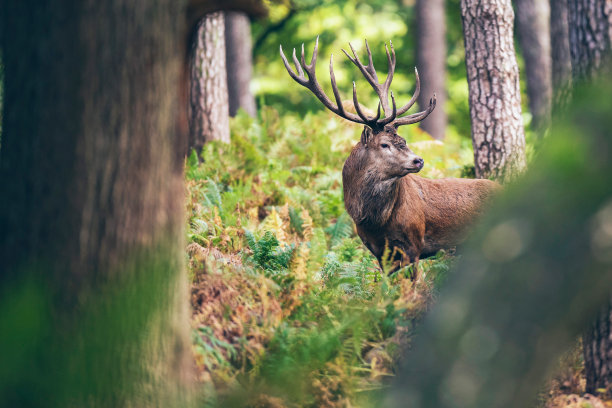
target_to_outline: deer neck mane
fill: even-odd
[[[375,168],[368,167],[365,161],[364,147],[358,144],[345,163],[343,170],[343,185],[345,205],[348,213],[358,225],[383,226],[388,222],[399,196],[401,178],[381,179],[380,175]]]

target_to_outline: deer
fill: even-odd
[[[342,118],[352,122],[364,125],[360,140],[353,148],[343,167],[342,174],[345,207],[355,224],[357,233],[365,246],[377,259],[384,272],[385,268],[384,261],[392,264],[386,269],[392,273],[410,264],[414,265],[412,278],[416,280],[419,260],[433,256],[442,249],[452,249],[465,238],[467,228],[484,211],[487,203],[501,187],[491,180],[457,178],[429,179],[416,175],[424,166],[424,160],[413,152],[397,131],[400,126],[415,124],[425,119],[434,111],[436,104],[435,92],[424,111],[403,116],[415,103],[420,93],[420,79],[415,67],[416,82],[413,97],[403,106],[398,108],[392,91],[389,105],[389,91],[395,70],[396,60],[392,42],[385,46],[388,63],[388,73],[384,82],[379,83],[367,39],[365,43],[368,57],[368,65],[363,64],[353,46],[349,43],[353,56],[343,49],[344,54],[359,70],[376,93],[379,100],[377,113],[368,115],[358,102],[356,86],[353,81],[353,103],[356,113],[349,112],[343,106],[333,70],[333,53],[330,59],[330,79],[336,103],[332,102],[318,83],[315,71],[318,49],[318,36],[310,63],[306,65],[303,44],[300,61],[293,48],[293,59],[297,72],[292,69],[281,47],[280,54],[286,69],[291,77],[299,84],[310,90],[326,108]]]

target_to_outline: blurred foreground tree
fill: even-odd
[[[515,0],[516,30],[520,46],[525,62],[525,69],[527,85],[527,95],[532,118],[533,128],[540,132],[548,126],[550,119],[550,113],[552,94],[552,83],[550,34],[550,11],[549,0]]]
[[[256,116],[256,106],[254,97],[250,89],[250,83],[252,75],[253,64],[252,55],[252,46],[250,22],[248,17],[245,13],[237,12],[225,12],[225,19],[226,66],[227,72],[227,82],[229,105],[229,112],[230,116],[235,116],[239,108],[243,109],[251,116]]]
[[[74,1],[27,0],[16,2],[0,1],[0,36],[5,82],[2,146],[0,150],[0,363],[0,407],[39,407],[190,406],[192,357],[189,339],[187,280],[183,268],[184,184],[183,169],[186,134],[176,130],[184,128],[187,98],[181,98],[189,23],[200,19],[199,13],[225,7],[260,13],[261,3],[227,0],[222,5],[200,0],[180,1]]]
[[[190,92],[189,97],[190,103],[189,116],[190,126],[188,150],[196,149],[199,155],[206,141],[217,140],[230,143],[228,92],[226,66],[224,13],[220,12],[208,13],[198,24],[193,41],[190,60]]]
[[[579,83],[597,78],[601,76],[609,77],[612,72],[610,62],[612,54],[612,2],[608,0],[568,0],[570,43],[573,77],[573,83]],[[583,339],[586,379],[586,392],[595,393],[599,390],[606,390],[612,393],[612,296],[607,300],[607,304],[600,313],[593,327],[588,330]],[[608,233],[612,233],[612,207],[604,218],[593,220],[597,224],[593,228],[601,228]],[[598,235],[594,241],[595,246],[602,238]],[[612,289],[607,289],[612,293]]]
[[[464,32],[469,97],[476,176],[482,178],[512,179],[521,173],[526,166],[525,151],[525,141],[521,110],[521,100],[518,68],[514,51],[513,28],[514,15],[510,0],[461,0],[461,8]]]
[[[184,25],[184,3],[175,0],[145,1],[25,1],[1,3],[2,51],[6,77],[0,173],[0,343],[0,406],[169,406],[167,398],[187,398],[191,361],[188,330],[187,282],[183,269],[184,186],[180,139],[175,132]]]
[[[569,41],[567,0],[550,0],[550,20],[551,42],[552,70],[553,94],[553,104],[555,108],[564,106],[569,102],[569,98],[571,91],[571,82],[572,72]]]
[[[424,109],[428,106],[431,95],[436,94],[437,98],[437,111],[421,122],[420,127],[437,139],[444,139],[447,123],[446,103],[447,99],[446,85],[446,58],[447,54],[446,39],[446,25],[445,0],[417,0],[415,7],[416,33],[416,60],[421,80],[422,89],[418,101],[419,106]]]
[[[537,159],[519,183],[508,186],[490,213],[474,231],[462,251],[462,256],[439,296],[439,300],[421,326],[397,382],[397,388],[388,405],[400,407],[511,407],[522,408],[535,405],[536,396],[550,369],[556,366],[559,355],[573,344],[576,338],[588,325],[594,314],[610,297],[612,258],[612,185],[608,177],[612,172],[612,114],[612,82],[607,78],[589,87],[575,89],[573,103],[565,116],[556,118],[549,138],[545,140]]]

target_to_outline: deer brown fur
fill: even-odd
[[[486,202],[499,186],[492,181],[479,179],[427,179],[410,173],[418,172],[424,163],[408,148],[405,141],[391,128],[375,134],[367,127],[363,132],[370,135],[365,143],[359,142],[353,149],[343,168],[343,182],[345,206],[356,225],[358,236],[381,263],[386,245],[395,253],[391,261],[395,261],[394,269],[433,255],[441,249],[451,248],[461,240],[465,229],[482,211]],[[386,156],[393,156],[392,160],[385,160]]]
[[[357,100],[356,89],[353,83],[353,101],[357,115],[344,111],[335,81],[332,59],[330,63],[330,74],[336,105],[332,103],[322,90],[316,79],[315,70],[318,40],[309,65],[304,62],[304,50],[302,46],[301,64],[293,52],[293,58],[298,74],[294,73],[281,50],[282,59],[292,78],[313,92],[326,107],[340,116],[351,121],[364,124],[360,142],[355,145],[343,168],[343,183],[345,208],[356,224],[357,232],[365,245],[377,258],[382,267],[385,247],[391,251],[392,271],[408,264],[433,255],[441,249],[451,248],[461,241],[467,227],[483,210],[487,201],[500,188],[498,184],[488,180],[451,178],[434,180],[413,175],[423,169],[424,161],[409,149],[405,140],[396,132],[399,126],[415,123],[427,117],[435,108],[435,94],[425,111],[403,117],[399,117],[413,105],[420,91],[419,77],[416,72],[416,92],[406,105],[398,109],[391,91],[392,107],[388,101],[388,94],[395,67],[395,54],[391,44],[391,53],[387,50],[389,72],[384,83],[379,83],[372,61],[371,53],[366,41],[369,63],[364,67],[351,45],[353,57],[343,50],[349,59],[357,66],[378,95],[380,101],[377,116],[369,117],[363,113]],[[380,118],[381,106],[385,117]]]

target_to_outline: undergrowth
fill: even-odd
[[[189,269],[192,281],[193,329],[193,349],[203,390],[203,406],[319,407],[376,406],[395,369],[401,350],[409,346],[411,328],[424,312],[449,268],[450,257],[440,254],[436,259],[420,262],[420,278],[415,282],[407,278],[411,272],[409,268],[390,277],[382,271],[356,235],[353,223],[343,207],[341,176],[342,164],[359,136],[360,129],[343,123],[325,112],[300,118],[288,115],[282,117],[274,110],[264,109],[257,120],[241,115],[232,121],[232,144],[208,143],[199,159],[194,153],[187,160]],[[468,141],[435,142],[416,128],[403,132],[414,151],[424,156],[426,162],[425,177],[459,176],[472,157]]]

